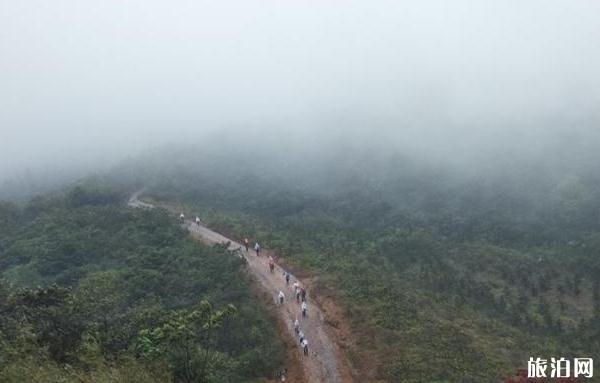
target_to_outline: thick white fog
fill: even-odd
[[[556,144],[593,146],[600,130],[600,2],[593,0],[536,0],[302,1],[210,1],[106,0],[94,2],[75,0],[0,0],[0,180],[28,171],[49,173],[103,168],[140,151],[163,143],[201,140],[205,132],[224,131],[244,141],[260,142],[275,129],[287,132],[283,136],[305,146],[317,145],[326,133],[325,142],[384,143],[440,158],[493,151],[554,155]]]

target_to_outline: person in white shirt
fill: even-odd
[[[284,302],[285,296],[283,292],[281,291],[279,291],[278,298],[279,304],[283,304]]]
[[[305,338],[302,343],[303,351],[305,356],[307,356],[309,355],[308,346],[308,342]]]
[[[181,212],[180,217],[181,222],[184,222],[185,218],[184,214],[182,213]]]
[[[200,219],[197,215],[196,217],[196,223],[199,227],[200,225]]]
[[[254,248],[255,251],[257,256],[259,256],[260,250],[261,248],[258,242],[256,242]]]
[[[301,309],[303,319],[305,316],[306,318],[307,312],[307,304],[306,302],[302,302]]]
[[[300,323],[299,322],[297,318],[296,318],[294,322],[294,329],[296,334],[299,334],[300,329],[299,328]]]
[[[304,340],[304,334],[302,330],[300,330],[298,334],[300,343],[301,345]]]

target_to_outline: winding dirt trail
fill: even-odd
[[[341,383],[354,382],[348,362],[343,355],[330,330],[324,312],[315,301],[311,299],[309,290],[307,295],[308,313],[307,318],[302,318],[300,306],[296,301],[293,285],[295,280],[303,287],[303,282],[293,275],[288,286],[283,275],[284,271],[278,264],[275,268],[275,272],[271,273],[268,266],[268,251],[261,250],[261,255],[257,257],[252,248],[246,253],[241,244],[214,231],[205,226],[186,220],[184,225],[194,237],[208,244],[228,244],[229,249],[243,255],[247,262],[249,272],[254,276],[259,288],[266,293],[271,295],[275,302],[279,291],[284,292],[286,298],[284,304],[277,308],[279,318],[285,325],[285,335],[297,345],[297,357],[301,363],[305,381],[311,383]],[[309,343],[309,356],[304,356],[294,329],[293,322],[297,317],[300,323],[300,327]],[[133,207],[140,208],[152,208],[154,205],[138,200],[143,190],[132,195],[128,204]]]

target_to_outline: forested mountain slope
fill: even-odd
[[[153,166],[130,165],[114,174],[140,174],[136,182],[148,184],[148,192],[158,200],[188,203],[210,225],[239,238],[247,235],[280,252],[291,264],[315,275],[324,289],[336,291],[354,325],[356,338],[347,350],[357,366],[376,360],[376,369],[371,369],[371,378],[397,382],[497,382],[525,365],[530,356],[551,357],[594,357],[600,350],[600,181],[588,168],[544,172],[542,167],[469,178],[396,158],[357,159],[353,162],[316,162],[310,158],[296,163],[263,153],[227,156],[223,153],[166,156],[175,160],[160,162],[161,155],[140,161]]]
[[[191,241],[177,223],[162,210],[126,209],[123,195],[96,185],[84,185],[62,193],[38,197],[23,206],[6,203],[0,204],[0,382],[231,382],[258,381],[282,366],[282,349],[268,316],[255,301],[240,261],[223,248],[205,246]]]

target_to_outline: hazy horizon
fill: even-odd
[[[281,3],[274,1],[218,2],[186,1],[176,4],[158,1],[102,2],[92,6],[72,0],[49,2],[37,1],[0,3],[0,181],[25,173],[83,172],[105,169],[132,155],[162,144],[200,142],[214,134],[231,136],[241,145],[277,145],[279,138],[308,151],[313,147],[328,150],[326,145],[359,146],[410,153],[442,162],[474,162],[492,153],[525,158],[557,160],[557,146],[574,158],[580,152],[592,151],[599,137],[600,100],[600,4],[591,1],[461,2],[432,1],[400,3],[390,1]]]

